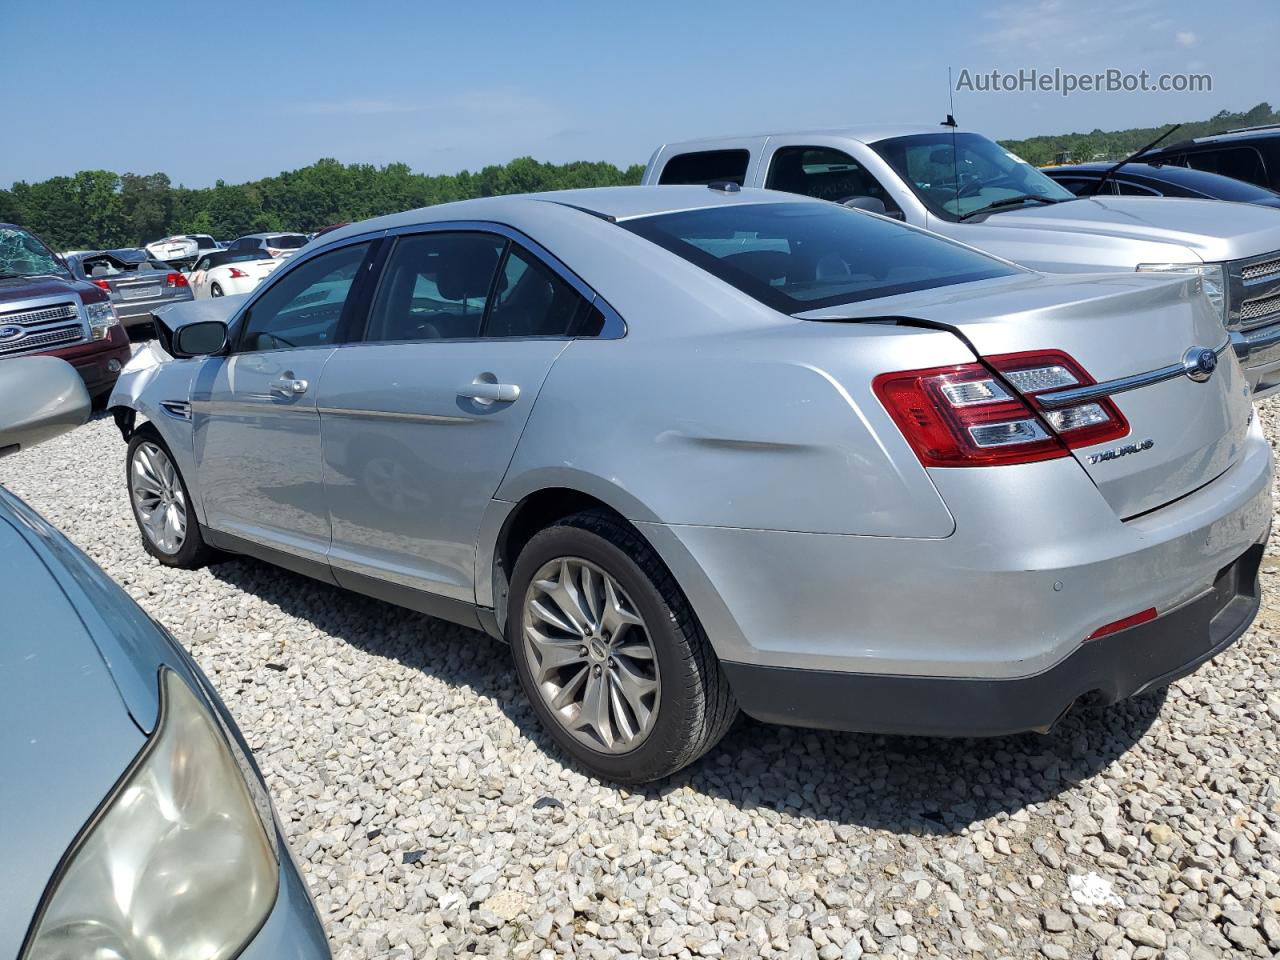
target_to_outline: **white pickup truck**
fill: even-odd
[[[987,137],[946,128],[914,126],[851,129],[720,138],[665,144],[652,155],[642,180],[646,184],[729,184],[767,188],[818,197],[903,220],[1033,268],[1050,272],[1169,270],[1199,273],[1208,298],[1219,309],[1257,396],[1280,390],[1280,210],[1212,200],[1117,196],[1078,197]]]

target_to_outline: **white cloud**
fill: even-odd
[[[1193,31],[1180,31],[1175,34],[1175,39],[1178,45],[1182,47],[1187,48],[1194,46],[1198,43],[1198,37]]]

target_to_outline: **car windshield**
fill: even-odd
[[[54,253],[32,234],[22,228],[11,226],[0,226],[0,279],[19,277],[50,276],[65,276],[67,272]]]
[[[267,246],[273,249],[297,249],[303,247],[307,242],[306,237],[299,235],[284,235],[267,238]]]
[[[886,139],[871,145],[908,185],[930,212],[946,220],[956,221],[982,210],[1013,210],[1037,201],[1058,202],[1075,200],[1075,195],[1017,156],[985,137],[976,134],[939,132]]]
[[[739,204],[624,220],[619,225],[678,255],[774,309],[792,313],[931,288],[1017,274],[1017,267],[946,239],[881,217],[826,203]]]

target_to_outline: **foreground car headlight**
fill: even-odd
[[[114,307],[110,301],[97,301],[85,305],[86,314],[90,324],[92,335],[94,340],[106,339],[112,326],[119,322]]]
[[[246,780],[213,715],[176,673],[162,670],[160,722],[142,752],[71,849],[45,898],[23,960],[118,960],[225,960],[237,954],[263,923],[277,898],[278,862]]]
[[[1201,277],[1204,291],[1214,309],[1218,312],[1221,322],[1225,325],[1227,320],[1226,287],[1224,265],[1220,263],[1204,264],[1174,263],[1139,264],[1136,269],[1140,272],[1168,272],[1194,274]]]

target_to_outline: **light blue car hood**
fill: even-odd
[[[143,745],[145,737],[128,710],[116,684],[75,603],[71,601],[47,549],[40,549],[39,517],[0,490],[0,607],[4,612],[0,635],[0,840],[4,866],[0,874],[0,956],[16,957],[47,885],[69,845]]]

